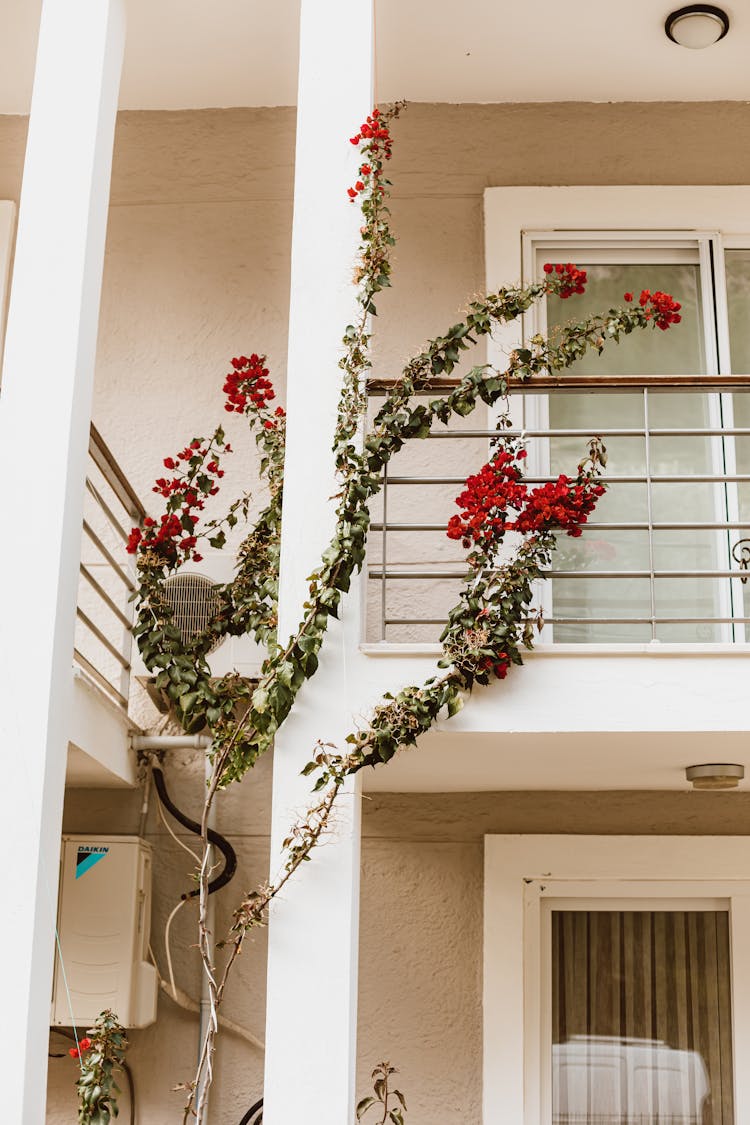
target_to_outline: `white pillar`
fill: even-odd
[[[337,366],[344,329],[357,315],[353,271],[362,219],[358,207],[349,203],[346,190],[357,177],[357,151],[348,141],[372,107],[373,0],[302,0],[288,366],[288,442],[285,469],[279,636],[288,637],[301,617],[307,582],[333,532],[333,493],[337,492],[331,449],[341,373]],[[287,1125],[308,1120],[347,1125],[353,1121],[359,897],[359,788],[354,784],[339,805],[334,836],[317,849],[310,862],[297,872],[272,912],[269,937],[264,1125]],[[277,874],[280,845],[296,815],[311,804],[310,781],[299,776],[319,737],[339,744],[353,722],[347,688],[347,651],[357,638],[357,606],[339,622],[331,621],[317,675],[302,689],[294,711],[277,736],[274,765],[271,878]]]
[[[72,658],[85,472],[114,130],[124,42],[123,0],[44,0],[24,171],[0,402],[0,505],[3,547],[0,568],[0,738],[4,797],[0,827],[4,860],[0,954],[2,1120],[17,1125],[41,1125],[45,1118],[47,1052],[61,823],[72,684]]]

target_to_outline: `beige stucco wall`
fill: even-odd
[[[214,421],[226,359],[237,351],[266,350],[283,391],[292,203],[293,113],[291,109],[122,114],[118,127],[93,418],[143,496],[163,455]],[[372,1065],[385,1055],[399,1065],[411,1108],[410,1125],[479,1125],[482,837],[483,832],[745,832],[750,808],[747,795],[583,794],[530,793],[433,796],[379,795],[364,806],[360,1014],[361,1090]],[[489,185],[536,183],[750,183],[750,107],[743,105],[565,105],[411,107],[398,126],[398,148],[393,162],[396,288],[380,300],[377,328],[377,371],[387,374],[429,335],[451,322],[467,297],[483,287],[482,190]],[[180,1096],[169,1092],[174,1083],[189,1078],[196,1050],[195,1020],[162,998],[157,1026],[134,1034],[131,1058],[139,1095],[140,1125],[180,1120]],[[265,761],[239,791],[225,795],[219,823],[239,848],[240,874],[220,906],[225,924],[237,890],[266,876],[270,771]],[[227,1034],[221,1047],[214,1104],[216,1125],[237,1123],[262,1083],[262,1060],[254,1050]],[[77,790],[67,797],[65,826],[68,831],[136,832],[140,795]],[[153,948],[163,968],[163,923],[184,887],[190,864],[151,813],[147,834],[156,846]],[[264,934],[242,960],[227,1014],[259,1034],[263,1029]],[[0,197],[18,198],[25,128],[21,119],[0,117]],[[66,1125],[74,1119],[71,1060],[58,1058],[50,1063],[49,1125]],[[197,963],[187,916],[175,922],[175,966],[180,986],[197,995]],[[200,764],[179,758],[167,768],[178,803],[196,811],[201,793]],[[252,453],[238,453],[229,485],[252,473]]]

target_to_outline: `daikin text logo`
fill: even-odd
[[[76,871],[75,876],[76,880],[87,872],[109,853],[109,848],[104,846],[86,845],[78,847],[76,859]]]

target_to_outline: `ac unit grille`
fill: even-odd
[[[204,631],[218,610],[221,603],[214,583],[206,576],[194,573],[173,575],[165,582],[164,596],[173,613],[173,622],[180,632],[183,642],[188,642]],[[209,651],[213,651],[221,642],[221,638],[217,638]]]

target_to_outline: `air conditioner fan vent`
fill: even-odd
[[[172,609],[174,625],[179,629],[183,641],[188,642],[204,630],[220,607],[220,601],[214,582],[204,575],[193,573],[172,575],[164,584],[164,597]],[[218,638],[208,651],[213,651],[222,641]]]

